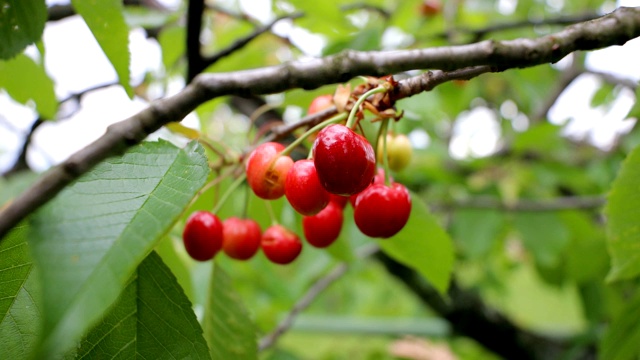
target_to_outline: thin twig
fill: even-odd
[[[334,282],[344,275],[349,268],[349,264],[345,262],[341,262],[334,267],[331,271],[324,276],[318,279],[307,291],[293,306],[284,319],[269,333],[260,339],[259,344],[259,351],[263,351],[274,345],[283,334],[291,328],[296,317],[303,311],[326,289]],[[356,256],[359,260],[372,255],[379,251],[379,247],[375,244],[371,244],[360,248]]]

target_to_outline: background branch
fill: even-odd
[[[280,92],[295,88],[312,89],[326,84],[343,82],[359,75],[381,76],[414,69],[437,68],[444,70],[454,70],[471,66],[489,66],[494,71],[501,71],[511,68],[529,67],[559,60],[570,53],[579,50],[590,50],[613,45],[620,45],[640,35],[640,8],[619,8],[614,12],[596,20],[574,25],[554,34],[534,39],[520,39],[505,41],[485,41],[475,44],[400,51],[383,51],[367,52],[347,51],[331,57],[287,63],[277,66],[226,73],[199,75],[178,94],[152,103],[148,108],[133,116],[109,127],[103,136],[74,154],[61,164],[51,169],[0,213],[0,238],[4,237],[10,229],[32,212],[51,199],[67,185],[107,157],[121,153],[164,125],[173,121],[179,121],[203,102],[225,95],[258,95]]]

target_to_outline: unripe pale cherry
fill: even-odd
[[[284,195],[284,185],[287,173],[293,165],[293,160],[288,156],[280,154],[284,147],[281,143],[267,142],[254,149],[247,160],[246,169],[247,180],[249,185],[255,194],[262,199],[271,200],[279,198]]]

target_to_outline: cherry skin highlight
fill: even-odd
[[[212,259],[222,247],[223,231],[223,224],[217,216],[207,211],[196,211],[189,216],[183,231],[183,243],[188,254],[194,259],[200,261],[206,261]]]
[[[392,183],[390,187],[383,184],[373,184],[364,191],[357,197],[354,208],[354,219],[357,226],[363,234],[371,237],[380,238],[388,238],[396,234],[404,227],[408,220],[411,209],[411,201],[409,193],[404,185],[397,183]]]
[[[375,172],[375,154],[371,145],[365,138],[344,125],[334,124],[326,127],[319,132],[312,149],[315,166],[322,186],[330,193],[346,196],[355,194],[363,190],[370,184]]]
[[[294,261],[302,251],[302,243],[297,235],[281,225],[273,225],[265,230],[262,236],[261,243],[262,251],[269,260],[274,263],[283,265],[288,264]]]
[[[260,247],[261,237],[261,230],[259,225],[255,220],[249,219],[242,219],[235,217],[230,217],[223,221],[223,236],[222,249],[226,255],[234,259],[243,260],[247,260],[251,258],[256,254]]]
[[[255,194],[262,199],[271,200],[279,198],[284,195],[284,185],[287,173],[293,165],[293,160],[288,156],[279,154],[285,148],[282,144],[271,142],[262,144],[252,151],[247,161],[246,170],[247,180],[249,185]]]
[[[296,211],[303,215],[314,215],[321,211],[329,202],[330,194],[324,189],[320,183],[313,160],[299,160],[294,163],[287,175],[285,182],[285,194],[288,201]]]
[[[338,237],[342,228],[343,220],[343,211],[339,204],[331,201],[324,209],[314,216],[305,216],[303,219],[303,229],[306,240],[311,245],[318,248],[324,248],[330,246]]]

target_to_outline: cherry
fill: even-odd
[[[235,217],[231,217],[223,221],[223,237],[222,248],[226,255],[232,258],[240,260],[247,260],[254,256],[260,247],[261,237],[261,230],[259,224],[255,221],[251,219],[242,219]]]
[[[383,168],[379,167],[373,179],[371,184],[385,184],[385,172]],[[355,203],[357,198],[364,190],[362,192],[353,195],[348,198],[350,203],[353,207],[355,207]],[[389,180],[391,182],[393,182],[393,179],[390,175]]]
[[[328,94],[324,94],[326,95],[321,95],[313,99],[308,108],[307,115],[310,115],[319,112],[328,108],[333,105],[333,96]]]
[[[357,197],[354,208],[354,219],[357,226],[361,232],[370,237],[388,238],[399,232],[404,226],[408,220],[411,209],[411,201],[409,193],[404,185],[397,183],[392,183],[390,187],[383,184],[373,184],[360,194]]]
[[[183,233],[183,243],[188,254],[194,259],[200,261],[205,261],[209,260],[215,256],[217,252],[221,250],[223,239],[223,224],[217,216],[207,211],[196,211],[188,217]]]
[[[375,155],[372,147],[366,139],[349,128],[340,124],[334,124],[326,127],[319,132],[312,149],[314,161],[321,184],[328,192],[340,195],[353,195],[363,190],[370,184],[375,172]]]
[[[288,201],[296,211],[303,215],[314,215],[321,211],[329,203],[329,194],[322,186],[318,178],[316,169],[313,160],[305,160],[296,161],[288,172],[285,182],[285,194]]]
[[[268,142],[258,146],[248,157],[246,168],[247,180],[249,185],[257,196],[263,199],[271,200],[279,198],[284,195],[284,185],[287,173],[293,165],[293,160],[288,156],[279,154],[285,147],[281,144],[273,142]]]
[[[344,209],[344,208],[349,200],[349,197],[334,194],[330,194],[330,200],[329,198],[330,203],[334,203],[338,205],[340,208]]]
[[[343,222],[343,211],[339,204],[331,201],[324,209],[314,216],[305,216],[303,219],[303,229],[305,237],[308,243],[317,248],[323,248],[332,244],[339,237]]]
[[[394,171],[399,171],[405,168],[410,162],[413,151],[409,138],[403,134],[392,135],[388,133],[386,137],[387,141],[387,156],[389,168]],[[378,162],[382,164],[383,158],[383,140],[381,137],[378,141],[378,147],[377,152]]]
[[[274,263],[283,265],[288,264],[295,260],[302,250],[302,243],[297,235],[281,225],[273,225],[266,229],[262,236],[261,245],[263,252],[268,259]]]

